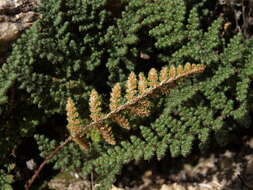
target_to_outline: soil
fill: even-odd
[[[251,134],[251,138],[246,137],[230,147],[218,149],[205,154],[193,154],[186,158],[176,158],[166,157],[159,161],[155,159],[149,161],[131,162],[123,168],[122,174],[118,176],[118,180],[114,185],[111,190],[253,190],[253,138]],[[72,175],[73,180],[66,180],[62,178],[54,179],[50,181],[49,185],[52,189],[61,190],[82,190],[84,189],[91,190],[95,189],[96,185],[87,180],[79,179],[77,174]]]
[[[128,190],[253,190],[253,138],[243,140],[244,142],[240,145],[232,146],[234,147],[214,151],[217,153],[212,153],[200,156],[198,155],[193,155],[187,158],[176,158],[172,159],[170,158],[161,160],[160,162],[152,160],[150,163],[146,162],[146,164],[140,163],[131,164],[124,169],[120,178],[113,188],[113,190],[121,189]]]

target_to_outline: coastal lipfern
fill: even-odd
[[[85,133],[88,134],[90,130],[96,129],[104,139],[104,140],[110,144],[116,144],[115,139],[112,133],[112,130],[108,123],[108,120],[113,121],[123,128],[129,128],[129,123],[128,119],[122,116],[122,112],[127,111],[134,115],[142,117],[146,117],[150,115],[150,108],[148,99],[153,98],[157,98],[164,93],[160,92],[166,88],[168,91],[176,86],[176,81],[189,75],[199,73],[204,71],[205,67],[204,65],[192,65],[186,64],[186,66],[179,65],[178,67],[171,66],[171,68],[165,71],[174,71],[165,73],[163,68],[159,74],[164,76],[163,80],[158,81],[158,77],[157,70],[153,68],[150,70],[148,78],[149,82],[146,90],[144,94],[141,88],[139,92],[137,86],[138,82],[134,73],[130,73],[126,85],[126,103],[124,104],[118,101],[122,99],[120,91],[121,87],[118,83],[112,88],[111,96],[109,106],[112,111],[106,114],[102,112],[101,104],[101,99],[98,94],[96,90],[92,89],[90,96],[90,100],[89,104],[91,123],[86,125],[80,126],[82,120],[78,119],[79,115],[76,110],[75,106],[71,98],[68,99],[67,110],[68,128],[72,137],[83,149],[83,147],[88,148],[81,143],[75,138],[81,138]]]

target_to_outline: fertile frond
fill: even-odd
[[[192,64],[192,70],[193,70],[197,69],[198,65],[194,64]]]
[[[136,76],[134,72],[131,72],[128,78],[126,88],[127,86],[126,93],[126,97],[128,101],[130,101],[134,99],[136,96],[137,92],[136,88],[137,90],[137,81]]]
[[[192,64],[188,63],[184,66],[184,72],[186,73],[190,71],[191,71],[191,65]]]
[[[140,95],[144,94],[147,89],[147,81],[143,73],[140,73],[139,75],[138,86],[139,94],[142,94]]]
[[[172,65],[171,67],[170,65],[169,76],[170,78],[174,78],[176,75],[176,69],[174,65]]]
[[[93,89],[90,95],[89,103],[90,109],[90,116],[93,121],[98,121],[102,116],[101,102],[100,99],[99,95],[96,90]]]
[[[157,70],[154,68],[153,68],[149,71],[148,75],[149,85],[149,87],[154,88],[158,85],[158,77]]]
[[[180,64],[177,68],[176,75],[178,75],[183,74],[184,70],[183,66],[181,65]]]
[[[169,75],[165,81],[165,73],[164,76],[164,80],[160,84],[157,80],[158,78],[156,69],[152,69],[149,73],[149,80],[155,82],[155,86],[150,86],[150,88],[146,89],[145,78],[142,73],[138,76],[141,78],[141,82],[143,86],[139,89],[141,93],[137,96],[137,84],[136,75],[133,73],[130,74],[126,85],[126,96],[128,101],[124,104],[120,105],[121,89],[120,85],[116,84],[113,89],[111,94],[110,105],[111,112],[106,114],[102,114],[101,109],[101,104],[99,96],[96,90],[92,90],[89,103],[91,112],[90,116],[93,121],[84,128],[87,130],[93,128],[98,128],[106,137],[107,132],[112,130],[105,130],[104,133],[102,129],[108,129],[108,127],[104,127],[105,120],[110,120],[117,123],[122,127],[128,129],[129,127],[129,121],[123,116],[121,112],[128,111],[132,114],[141,117],[146,117],[150,115],[150,102],[149,97],[157,98],[176,86],[175,80],[176,81],[189,75],[202,72],[206,67],[203,65],[191,65],[193,66],[186,65],[185,69],[181,66],[176,68],[173,66],[170,67]]]
[[[111,111],[113,111],[117,109],[120,105],[121,97],[121,87],[119,83],[117,83],[113,88],[111,93],[110,104],[109,106]]]
[[[74,141],[84,150],[88,150],[89,146],[85,141],[84,139],[79,136],[81,131],[81,120],[79,119],[79,115],[72,99],[70,98],[68,98],[66,106],[67,115],[67,119],[68,123],[67,127],[71,135],[72,136]]]
[[[169,76],[168,69],[168,67],[163,67],[161,70],[160,75],[160,79],[159,77],[160,81],[160,82],[164,82],[168,80]]]
[[[102,125],[102,124],[98,126],[98,129],[100,133],[106,142],[113,145],[117,143],[116,142],[114,138],[110,127],[106,124]]]
[[[150,105],[151,105],[150,101],[146,100],[144,100],[140,101],[137,105],[135,105],[129,108],[129,110],[131,113],[131,114],[141,117],[146,117],[150,115]]]
[[[117,124],[123,128],[130,130],[128,129],[130,129],[130,125],[128,119],[123,116],[124,115],[117,114],[116,116],[112,118],[113,121],[117,123]]]
[[[80,146],[82,150],[86,151],[90,148],[89,147],[88,141],[87,143],[83,137],[75,136],[77,137],[73,137],[73,141]]]
[[[80,130],[80,126],[81,122],[79,118],[79,115],[72,99],[70,98],[68,98],[66,106],[67,115],[67,119],[68,123],[67,127],[69,130],[72,136],[76,136],[80,131],[78,130]]]

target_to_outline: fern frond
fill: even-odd
[[[121,97],[121,87],[119,83],[117,83],[113,88],[111,93],[110,104],[109,106],[111,111],[113,111],[117,109],[120,105]]]
[[[122,105],[120,103],[121,92],[121,88],[119,84],[116,84],[113,88],[111,94],[110,102],[109,106],[111,111],[106,114],[102,114],[101,109],[101,102],[98,93],[94,90],[91,91],[89,106],[90,104],[90,116],[93,121],[89,124],[85,126],[86,131],[93,128],[97,128],[100,132],[103,137],[107,142],[111,144],[115,144],[115,142],[111,129],[106,122],[108,120],[118,123],[122,127],[128,129],[130,124],[127,118],[123,117],[122,112],[126,111],[137,116],[141,117],[145,117],[150,115],[150,106],[151,104],[149,100],[150,97],[156,98],[162,95],[167,91],[168,91],[176,86],[176,81],[181,79],[189,75],[200,73],[204,71],[205,67],[204,65],[192,65],[186,64],[185,67],[181,66],[181,65],[176,68],[173,66],[170,67],[167,75],[166,69],[162,69],[160,82],[158,80],[157,70],[153,69],[149,72],[149,83],[150,87],[147,89],[147,82],[143,74],[139,74],[139,80],[141,77],[139,88],[139,95],[137,95],[137,82],[136,75],[133,73],[130,74],[126,85],[126,97],[128,101]],[[85,135],[82,130],[80,136]]]
[[[133,100],[136,97],[137,93],[137,81],[136,76],[134,72],[131,72],[128,78],[126,88],[126,97],[129,102]]]
[[[87,143],[83,137],[75,136],[77,137],[73,137],[73,141],[77,144],[78,144],[81,149],[85,151],[88,151],[89,150],[89,146],[88,141]]]
[[[129,111],[132,112],[130,113],[139,117],[148,117],[150,114],[150,109],[149,109],[151,105],[150,101],[146,100],[143,100],[141,101],[137,104],[136,105],[129,108]]]
[[[169,74],[169,78],[175,78],[176,74],[176,69],[174,65],[172,65],[171,67],[170,65]]]
[[[149,71],[148,76],[149,86],[150,88],[154,88],[159,84],[158,81],[158,77],[157,70],[154,68],[153,68]]]
[[[191,71],[191,65],[192,64],[188,63],[184,66],[184,72],[188,72]]]
[[[184,70],[184,67],[181,65],[179,65],[176,70],[176,75],[178,75],[183,74]]]
[[[102,115],[101,103],[99,95],[95,89],[93,89],[90,95],[89,103],[90,111],[90,117],[93,121],[97,121],[102,118],[103,113]]]
[[[101,135],[107,143],[114,145],[116,144],[116,142],[112,133],[111,128],[107,125],[109,124],[104,124],[103,126],[102,124],[98,126],[98,129]]]
[[[130,125],[128,119],[123,116],[124,115],[118,114],[116,116],[112,118],[113,121],[117,123],[117,124],[123,128],[127,129],[128,131],[130,129]]]
[[[160,82],[164,82],[168,80],[169,76],[168,67],[163,67],[161,70],[160,75],[160,79],[159,77]]]
[[[141,73],[139,74],[138,87],[139,93],[140,95],[144,94],[147,89],[148,84],[146,79],[143,73]]]
[[[80,138],[81,128],[81,120],[79,119],[79,115],[76,108],[74,103],[72,99],[70,98],[68,98],[66,106],[67,115],[67,119],[68,123],[67,128],[69,130],[70,134],[72,137],[74,142],[76,142],[82,149],[87,151],[89,147],[89,146],[86,142],[81,136]]]
[[[67,115],[67,119],[68,123],[67,127],[69,130],[72,136],[76,136],[80,131],[79,132],[80,128],[81,122],[79,119],[79,115],[72,99],[70,98],[68,98],[66,106]]]

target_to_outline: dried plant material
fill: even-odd
[[[150,109],[149,109],[151,105],[150,101],[146,100],[142,100],[144,101],[141,101],[136,105],[129,107],[129,112],[130,110],[131,114],[135,115],[139,117],[146,117],[150,115]]]
[[[110,104],[109,106],[111,111],[113,111],[117,109],[120,105],[121,97],[121,87],[119,83],[117,83],[113,88],[111,93]]]
[[[177,75],[179,75],[183,74],[184,70],[183,66],[181,65],[180,64],[177,68],[177,72],[176,70]]]
[[[134,72],[131,72],[128,78],[126,88],[127,88],[126,91],[126,97],[128,101],[131,101],[132,100],[136,97],[137,93],[137,81],[136,76]]]
[[[71,135],[75,137],[80,131],[80,128],[81,122],[79,118],[79,115],[72,99],[70,98],[68,98],[66,106],[67,115],[67,119],[68,123],[67,127],[69,130]]]
[[[191,65],[192,64],[188,63],[184,66],[184,72],[186,73],[191,71]]]
[[[110,127],[106,124],[104,125],[99,125],[98,129],[101,135],[106,142],[110,144],[115,145],[116,143],[115,139],[114,138]]]
[[[199,73],[204,71],[205,67],[203,64],[197,64],[199,65],[193,64],[192,63],[192,67],[191,72]]]
[[[80,121],[76,120],[78,117],[78,113],[75,113],[75,108],[72,99],[68,100],[67,106],[69,121],[73,125],[69,125],[71,131],[77,131],[73,133],[79,138],[84,135],[88,131],[92,129],[97,129],[102,137],[106,140],[105,141],[111,144],[116,144],[110,127],[104,123],[108,120],[118,123],[122,127],[127,129],[131,128],[128,119],[123,116],[122,113],[123,111],[127,111],[131,114],[140,117],[148,117],[152,111],[150,111],[151,103],[148,97],[158,98],[162,95],[168,93],[170,89],[174,88],[176,85],[176,81],[181,79],[189,75],[202,72],[206,67],[203,65],[191,65],[188,63],[184,67],[180,65],[176,68],[172,65],[169,69],[165,67],[161,69],[160,76],[160,82],[159,84],[157,71],[155,69],[151,69],[148,75],[148,82],[143,74],[141,72],[139,75],[138,87],[139,95],[137,93],[137,81],[136,76],[133,72],[129,75],[128,80],[126,86],[126,97],[128,101],[125,104],[121,105],[121,86],[117,83],[112,89],[109,107],[110,107],[110,112],[106,114],[102,114],[101,103],[100,98],[96,90],[92,90],[89,103],[91,115],[90,116],[93,121],[85,126],[85,130],[74,127],[80,125]],[[77,140],[76,140],[79,144],[81,143]],[[146,86],[149,85],[149,88]]]
[[[90,95],[89,103],[90,109],[90,116],[93,121],[97,121],[102,117],[102,113],[101,104],[100,98],[96,90],[93,89]]]
[[[85,151],[88,151],[89,147],[88,143],[84,140],[84,138],[76,136],[76,137],[73,138],[73,141],[78,144],[81,148],[82,149]]]
[[[161,94],[164,95],[168,95],[170,91],[170,89],[175,88],[176,87],[176,83],[174,82],[175,83],[171,83],[171,85],[162,87],[160,89]]]
[[[69,130],[70,134],[73,138],[74,141],[84,150],[88,150],[88,145],[83,138],[79,137],[79,135],[81,132],[81,122],[79,118],[79,115],[72,99],[70,98],[68,98],[66,106],[67,115],[67,119],[68,123],[67,128]]]
[[[149,60],[150,59],[150,55],[148,55],[148,54],[141,51],[140,54],[140,58],[145,60]]]
[[[76,120],[79,116],[75,109],[74,103],[69,97],[66,107],[69,124],[68,126],[71,133],[71,136],[66,139],[63,143],[55,148],[46,158],[39,167],[39,168],[25,186],[27,190],[31,185],[37,176],[48,160],[52,159],[57,153],[63,149],[66,144],[73,140],[75,142],[83,149],[87,149],[88,145],[84,142],[82,138],[86,132],[92,129],[97,129],[102,137],[109,143],[115,145],[116,143],[114,138],[110,127],[104,123],[108,120],[113,120],[114,116],[118,116],[124,111],[129,111],[137,114],[142,117],[150,115],[149,104],[151,102],[145,101],[148,97],[152,97],[163,89],[165,90],[167,87],[172,88],[175,86],[175,82],[189,75],[199,73],[204,71],[205,67],[204,65],[192,65],[191,69],[188,71],[189,66],[185,67],[185,71],[176,75],[176,70],[174,66],[171,66],[169,73],[170,78],[166,81],[158,83],[157,79],[157,75],[151,74],[150,75],[156,79],[157,83],[153,88],[148,88],[146,92],[144,87],[145,93],[140,93],[137,97],[137,83],[135,74],[131,73],[128,79],[127,84],[127,95],[128,101],[124,104],[119,106],[117,109],[106,114],[105,115],[101,113],[101,104],[98,93],[94,90],[91,92],[89,104],[91,113],[90,116],[93,121],[90,123],[85,125],[84,130],[77,130],[78,132],[75,131],[76,127],[81,123]],[[159,93],[157,97],[161,96],[163,93]]]
[[[117,124],[123,128],[127,129],[128,131],[130,129],[130,125],[128,119],[126,118],[122,115],[118,115],[120,114],[116,115],[117,116],[113,117],[113,121],[117,123]]]
[[[197,65],[196,64],[192,64],[192,70],[193,70],[197,69]]]
[[[139,94],[141,94],[141,95],[145,93],[147,89],[147,81],[143,73],[140,73],[139,76],[138,86]]]
[[[171,67],[170,65],[169,76],[171,78],[175,78],[176,74],[176,69],[174,65],[172,65]]]
[[[149,71],[148,75],[149,87],[154,88],[159,84],[158,81],[158,76],[157,72],[155,68],[153,68]]]
[[[134,113],[136,115],[140,117],[148,117],[150,114],[150,110],[143,106],[140,106],[132,108],[132,113]]]
[[[162,83],[168,80],[169,78],[169,76],[168,67],[164,67],[161,69],[160,76],[160,82]]]

